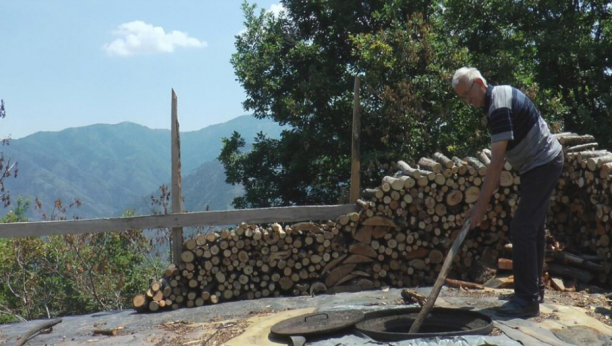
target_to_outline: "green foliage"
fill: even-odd
[[[258,207],[278,205],[330,203],[342,202],[348,185],[350,162],[354,75],[362,75],[361,100],[362,135],[361,144],[362,186],[373,186],[386,171],[379,169],[400,158],[408,159],[433,150],[460,152],[483,142],[484,138],[477,137],[465,129],[479,120],[468,115],[451,93],[449,82],[456,67],[468,62],[466,51],[458,46],[455,39],[443,35],[443,23],[429,18],[438,16],[440,8],[423,1],[364,2],[358,1],[299,2],[283,1],[289,14],[277,17],[263,11],[257,13],[255,5],[244,4],[247,31],[236,39],[237,52],[231,58],[237,74],[248,95],[243,106],[259,118],[268,117],[293,128],[283,132],[277,141],[258,136],[250,153],[239,152],[241,138],[236,135],[227,140],[219,158],[224,164],[229,183],[243,184],[246,195],[233,201],[236,207]]]
[[[461,66],[477,66],[492,84],[512,84],[532,98],[553,129],[595,134],[602,145],[612,145],[610,109],[610,57],[611,50],[610,1],[564,1],[542,0],[518,1],[488,0],[479,1],[447,0],[436,2],[408,0],[378,1],[305,1],[284,0],[286,12],[276,16],[247,3],[243,4],[246,32],[236,37],[236,51],[231,61],[247,96],[243,106],[258,118],[267,118],[293,126],[274,141],[258,135],[251,151],[246,153],[240,144],[245,139],[236,134],[225,141],[220,159],[225,166],[228,183],[244,185],[245,195],[234,200],[235,207],[257,207],[278,205],[331,203],[343,201],[349,179],[353,90],[353,76],[361,77],[361,150],[362,186],[376,186],[392,161],[429,155],[438,149],[448,154],[461,156],[487,145],[489,138],[482,111],[469,110],[455,95],[450,84],[454,71]]]
[[[93,312],[103,310],[123,309],[131,306],[131,296],[147,289],[149,278],[160,277],[161,263],[147,255],[151,249],[151,241],[144,237],[141,230],[133,231],[111,232],[92,234],[53,236],[45,238],[31,237],[0,239],[0,323]],[[20,199],[12,213],[7,214],[2,221],[9,222],[27,221],[24,216],[30,203]]]
[[[447,0],[444,19],[449,29],[471,53],[471,60],[493,84],[512,84],[524,90],[535,102],[540,111],[552,124],[554,128],[594,135],[605,148],[612,144],[612,134],[609,130],[612,120],[609,113],[612,82],[609,57],[612,52],[612,19],[610,12],[612,2],[599,0],[583,1],[532,0],[528,1],[504,1],[500,0],[472,1]]]

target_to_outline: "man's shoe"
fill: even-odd
[[[514,299],[515,295],[516,294],[513,293],[509,294],[500,294],[499,296],[499,300],[510,300]],[[541,304],[545,303],[544,296],[544,291],[542,291],[539,293],[539,297],[538,302]]]
[[[539,315],[539,303],[535,301],[531,302],[520,302],[516,299],[512,299],[506,303],[496,310],[496,314],[500,316],[519,318],[524,318],[535,317]]]

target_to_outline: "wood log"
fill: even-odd
[[[503,187],[508,187],[514,185],[514,178],[511,172],[505,170],[501,172],[500,179],[500,186]]]
[[[450,279],[446,278],[445,283],[448,287],[458,288],[464,288],[478,290],[484,290],[484,286],[480,284],[458,280]]]
[[[433,160],[426,158],[422,157],[418,162],[418,165],[423,168],[434,173],[440,173],[442,168],[441,164]]]
[[[433,159],[439,163],[444,167],[448,169],[452,168],[454,165],[453,161],[444,155],[444,154],[437,152],[432,155]]]
[[[471,186],[465,190],[465,197],[464,202],[470,204],[475,203],[478,199],[480,195],[480,188],[476,186]]]
[[[498,269],[507,270],[512,270],[513,268],[513,263],[511,259],[501,258],[499,258],[498,261]]]
[[[438,250],[432,250],[429,254],[428,259],[429,257],[430,263],[435,264],[441,263],[444,259],[444,256],[442,252]]]
[[[481,163],[487,167],[490,165],[491,161],[489,157],[483,152],[481,151],[482,152],[478,152],[476,156],[480,161]]]
[[[452,190],[447,194],[446,199],[446,204],[451,207],[460,204],[463,200],[463,193],[459,190]]]
[[[325,285],[329,288],[334,286],[345,276],[355,269],[356,265],[357,264],[346,264],[337,267],[329,273],[326,279],[325,280]]]
[[[455,156],[453,156],[452,159],[453,162],[458,169],[457,168],[457,173],[461,175],[465,175],[467,172],[467,163],[459,158]]]
[[[421,176],[420,170],[413,168],[405,162],[400,160],[396,164],[401,171],[406,175],[411,176],[415,179],[419,179]]]
[[[374,258],[378,257],[376,252],[370,245],[366,244],[358,243],[356,243],[349,246],[349,252],[353,254],[366,256],[369,257]]]
[[[576,265],[584,269],[595,272],[602,272],[604,269],[602,265],[591,262],[584,259],[579,256],[570,253],[557,251],[552,254],[556,259],[561,261],[566,264]]]
[[[595,140],[593,136],[589,135],[580,136],[576,135],[568,135],[566,136],[558,136],[557,138],[560,143],[561,144],[565,146],[572,146],[574,145],[587,143],[591,142]]]
[[[373,259],[370,257],[365,256],[361,255],[350,255],[344,262],[343,260],[343,264],[354,264],[365,263],[369,263],[373,262]]]
[[[358,241],[365,244],[369,244],[370,243],[372,238],[372,234],[374,230],[374,226],[363,226],[356,232],[353,238]]]
[[[481,176],[485,176],[488,168],[477,159],[473,157],[466,157],[465,160],[471,167],[475,169],[477,173]]]
[[[565,151],[569,153],[582,151],[596,148],[598,145],[598,143],[585,143],[587,144],[582,144],[566,148]]]
[[[384,176],[382,180],[383,184],[386,183],[390,185],[392,189],[398,191],[403,189],[404,187],[404,180],[400,179],[401,178],[396,178],[389,176]]]
[[[343,254],[330,262],[325,266],[321,272],[321,274],[324,274],[330,271],[337,265],[343,261],[348,255],[347,254]]]
[[[548,264],[548,272],[554,275],[558,275],[563,277],[572,278],[578,281],[586,283],[590,282],[595,276],[591,273],[585,270],[574,267],[565,266],[553,263]]]

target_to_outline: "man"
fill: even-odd
[[[492,145],[491,149],[492,155],[490,165],[478,200],[468,214],[472,229],[479,225],[483,220],[489,200],[498,186],[505,157],[512,166],[519,171],[521,178],[521,199],[511,223],[511,234],[513,245],[513,269],[515,281],[515,295],[497,311],[499,315],[523,318],[539,315],[539,302],[543,302],[544,286],[542,280],[545,246],[545,223],[551,194],[560,177],[564,162],[561,144],[551,135],[546,123],[537,110],[531,100],[520,91],[510,86],[497,86],[489,85],[477,69],[464,67],[457,70],[451,83],[455,91],[463,101],[475,108],[483,108],[487,116]]]

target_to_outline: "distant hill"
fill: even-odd
[[[18,179],[9,179],[6,184],[14,200],[19,196],[42,199],[45,210],[51,213],[54,199],[59,198],[66,204],[78,197],[82,202],[82,207],[68,215],[77,215],[83,218],[120,216],[127,207],[147,213],[145,198],[156,192],[160,185],[170,183],[170,131],[152,129],[133,123],[125,122],[114,125],[94,125],[55,132],[40,132],[20,139],[12,140],[9,145],[2,148],[5,157],[11,157],[20,163]],[[203,210],[207,204],[214,210],[227,209],[233,198],[242,193],[241,188],[225,184],[224,170],[216,158],[222,146],[221,138],[230,136],[233,131],[240,132],[249,144],[260,131],[273,138],[278,138],[282,129],[278,124],[268,120],[258,120],[251,116],[241,116],[228,122],[207,127],[197,131],[181,132],[181,156],[185,209],[192,211]]]

